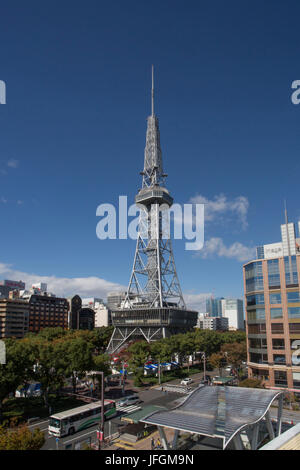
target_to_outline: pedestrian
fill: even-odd
[[[154,438],[151,438],[151,450],[154,450],[155,448],[155,443]]]

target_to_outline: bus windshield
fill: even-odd
[[[50,417],[50,421],[49,426],[56,428],[60,428],[60,423],[61,423],[59,419],[51,418]]]

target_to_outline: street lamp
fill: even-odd
[[[102,371],[98,371],[93,373],[93,375],[101,375],[101,421],[100,421],[97,433],[98,445],[98,450],[101,450],[101,444],[104,440],[104,372]]]

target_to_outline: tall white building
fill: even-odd
[[[224,311],[223,316],[227,318],[228,318],[229,326],[228,324],[229,330],[235,330],[244,329],[244,322],[243,301],[240,299],[225,299],[224,306]]]
[[[88,308],[92,309],[95,313],[95,328],[104,326],[108,326],[111,324],[111,320],[110,311],[106,305],[104,304],[103,299],[97,298],[83,298],[82,301],[82,308]]]

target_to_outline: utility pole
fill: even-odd
[[[204,380],[206,380],[206,355],[204,351],[202,356],[203,362],[203,366]]]
[[[124,395],[124,391],[125,379],[125,375],[124,366],[125,362],[123,360],[122,362],[122,377],[123,375],[122,382],[122,395]]]
[[[158,367],[158,373],[159,385],[161,385],[161,367],[160,358],[159,356]]]
[[[99,428],[97,432],[98,442],[98,450],[101,450],[101,444],[104,440],[104,375],[103,371],[100,371],[97,373],[101,375],[101,421],[99,424]]]

